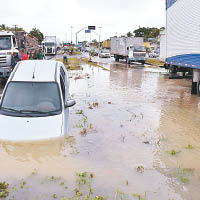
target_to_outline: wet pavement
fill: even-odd
[[[10,183],[10,199],[13,195],[15,199],[53,199],[53,193],[58,197],[72,197],[77,184],[75,172],[82,172],[86,171],[94,175],[92,182],[94,190],[94,195],[100,195],[108,199],[141,199],[152,200],[198,200],[200,195],[200,149],[199,145],[200,139],[200,99],[196,96],[190,96],[191,80],[169,80],[165,70],[155,67],[136,65],[127,65],[123,63],[115,63],[112,59],[97,60],[108,70],[83,64],[83,70],[69,72],[70,82],[70,93],[78,103],[70,109],[70,135],[63,140],[59,139],[35,142],[21,143],[8,143],[1,141],[0,146],[0,179]],[[63,188],[63,183],[68,188]],[[17,190],[12,189],[13,185]]]

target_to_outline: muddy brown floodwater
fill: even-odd
[[[70,136],[63,139],[24,143],[0,142],[0,180],[9,182],[10,199],[51,199],[65,197],[72,197],[77,186],[75,172],[82,172],[86,171],[94,176],[91,184],[94,190],[94,195],[99,195],[109,200],[118,199],[163,200],[200,200],[200,99],[196,96],[190,96],[191,81],[187,80],[169,80],[165,70],[154,67],[129,66],[121,64],[104,64],[105,70],[87,65],[83,65],[83,70],[70,72],[69,75],[71,80],[70,93],[77,102],[76,106],[70,109]]]

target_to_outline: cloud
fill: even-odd
[[[38,28],[46,35],[56,35],[64,40],[67,33],[67,38],[71,40],[70,34],[71,36],[70,26],[74,26],[73,33],[73,38],[75,41],[75,32],[88,25],[94,25],[103,27],[102,30],[102,38],[105,39],[116,34],[125,34],[129,31],[132,31],[140,26],[151,26],[160,27],[165,25],[165,2],[161,0],[100,0],[57,0],[58,1],[50,0],[14,0],[9,0],[7,1],[1,1],[0,14],[1,23],[11,26],[16,24],[24,28],[29,31],[34,27]],[[79,34],[82,39],[89,37],[84,32]],[[96,37],[94,34],[92,37]],[[98,28],[97,32],[99,32]]]

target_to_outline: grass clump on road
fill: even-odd
[[[82,67],[80,65],[80,59],[79,59],[75,57],[76,58],[68,58],[68,63],[66,64],[64,64],[66,68],[66,69],[73,70],[82,70]],[[63,59],[61,58],[55,60],[58,61],[59,61],[63,63]]]
[[[165,63],[162,62],[158,59],[154,59],[151,58],[147,59],[145,63],[148,64],[158,66],[164,66]]]
[[[87,64],[95,67],[99,67],[103,69],[104,70],[110,71],[110,70],[92,61],[89,61],[89,59],[84,57],[80,59],[81,61]]]
[[[89,61],[88,58],[83,57],[79,59],[80,58],[74,57],[72,58],[68,58],[68,63],[66,64],[64,64],[66,68],[66,69],[73,70],[82,70],[83,68],[81,66],[81,62],[82,62],[94,67],[99,67],[103,69],[104,70],[110,71],[110,70],[92,61]],[[58,58],[58,59],[55,60],[58,61],[59,61],[63,63],[63,59],[62,58]]]

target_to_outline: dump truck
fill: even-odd
[[[112,37],[111,40],[111,54],[114,55],[115,61],[119,61],[119,59],[125,59],[128,64],[129,64],[132,62],[139,62],[143,64],[145,63],[147,57],[146,50],[144,46],[144,41],[143,37]]]
[[[11,59],[13,52],[17,50],[18,48],[17,42],[15,36],[12,32],[2,31],[0,31],[0,79],[7,79],[9,77],[10,73]]]
[[[192,82],[191,93],[200,95],[200,45],[199,41],[200,35],[200,30],[199,26],[200,22],[200,0],[166,0],[166,66],[170,71],[171,74],[177,74],[177,72],[181,72],[184,77],[185,73],[192,74]]]
[[[45,36],[44,41],[44,51],[45,55],[56,55],[56,49],[57,45],[56,40],[56,36]]]
[[[39,50],[38,42],[36,38],[31,37],[24,31],[13,32],[7,31],[0,31],[0,79],[2,79],[6,80],[9,76],[10,74],[11,58],[14,51],[18,51],[19,53],[19,50],[24,49],[25,51],[29,56],[31,59],[31,57],[35,52]]]

